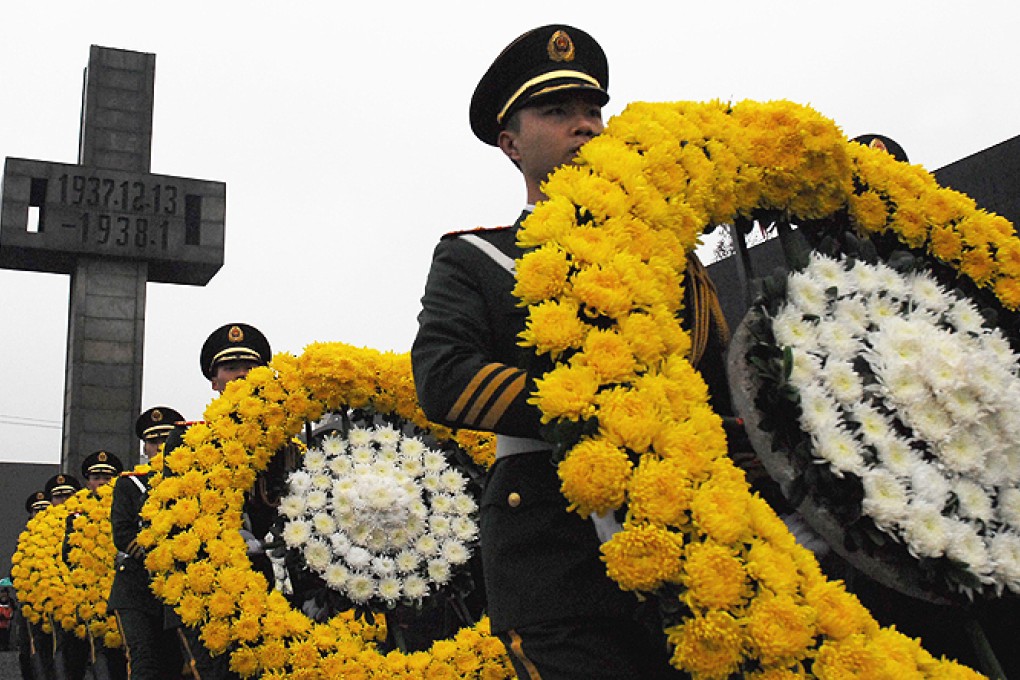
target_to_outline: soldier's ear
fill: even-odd
[[[517,137],[516,133],[508,129],[503,129],[499,134],[497,138],[497,145],[510,160],[519,165],[521,158],[520,152],[517,145]]]

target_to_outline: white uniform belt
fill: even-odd
[[[498,434],[497,439],[496,458],[499,459],[521,454],[542,451],[551,451],[551,445],[543,440],[523,437],[518,437],[506,435]]]

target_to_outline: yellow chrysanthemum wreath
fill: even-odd
[[[67,562],[70,570],[68,582],[69,596],[75,604],[76,625],[75,632],[80,637],[84,637],[86,628],[94,639],[111,648],[121,647],[121,639],[115,616],[107,612],[107,601],[113,581],[116,549],[113,543],[110,511],[113,493],[113,483],[100,486],[95,493],[80,491],[66,502],[68,513],[75,515],[67,538],[68,546]]]
[[[51,632],[64,621],[74,621],[75,607],[66,584],[69,579],[69,570],[61,555],[68,510],[65,504],[47,507],[30,520],[19,537],[17,549],[12,559],[12,580],[25,616],[31,623],[41,625],[44,631]]]
[[[453,639],[436,641],[428,652],[380,654],[372,642],[385,636],[382,627],[360,622],[347,612],[319,624],[293,608],[279,591],[268,591],[264,577],[250,568],[240,530],[243,496],[275,451],[309,421],[343,408],[370,408],[381,414],[395,414],[424,428],[439,439],[453,439],[479,463],[488,464],[494,454],[491,437],[474,433],[457,433],[428,422],[418,407],[411,375],[409,356],[356,348],[339,342],[310,345],[300,357],[278,354],[268,367],[255,368],[245,379],[233,382],[205,411],[206,422],[189,427],[182,446],[165,454],[165,464],[174,474],[156,478],[142,514],[151,525],[138,535],[138,542],[149,550],[145,565],[153,575],[153,591],[177,610],[186,625],[201,626],[203,641],[213,653],[230,652],[230,668],[245,677],[258,673],[262,679],[340,677],[375,678],[412,677],[501,679],[513,676],[500,640],[490,635],[487,620],[460,630]]]
[[[1020,306],[1020,244],[1007,220],[979,211],[967,196],[939,187],[922,168],[898,163],[886,153],[849,143],[832,121],[791,102],[718,103],[633,104],[609,122],[604,133],[581,148],[579,165],[559,168],[544,185],[548,200],[538,205],[519,233],[520,245],[533,249],[518,262],[517,294],[530,311],[522,342],[558,361],[540,381],[532,398],[546,421],[597,420],[597,435],[560,443],[571,447],[559,467],[562,490],[574,510],[583,515],[626,507],[625,527],[602,547],[608,574],[625,590],[650,592],[677,599],[663,609],[688,613],[665,631],[674,649],[673,664],[699,678],[724,678],[737,671],[748,677],[981,677],[969,669],[931,656],[914,640],[879,626],[854,596],[823,576],[812,553],[800,546],[764,500],[750,494],[742,473],[729,460],[720,418],[710,409],[706,383],[685,358],[691,341],[679,324],[686,257],[708,228],[768,210],[793,222],[821,219],[844,209],[866,234],[891,230],[910,246],[926,245],[935,257],[955,266],[981,286],[991,287],[1010,310]]]

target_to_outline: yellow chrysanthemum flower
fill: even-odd
[[[612,329],[596,329],[589,331],[584,341],[581,353],[575,356],[574,364],[592,367],[601,384],[610,384],[631,376],[634,372],[637,365],[629,343],[620,333]]]
[[[816,615],[813,609],[796,603],[792,597],[788,595],[757,597],[752,603],[747,616],[746,625],[752,649],[764,664],[771,665],[781,662],[789,662],[807,657],[809,648],[813,643],[816,631],[815,624]]]
[[[648,450],[656,433],[661,426],[663,420],[661,410],[655,402],[654,395],[636,388],[616,387],[599,393],[595,398],[598,410],[600,435],[616,446],[628,449],[636,453],[643,453]]]
[[[522,304],[533,304],[561,294],[566,286],[571,267],[570,259],[564,249],[554,244],[546,244],[541,247],[527,253],[516,263],[516,284],[512,293],[520,299]]]
[[[568,509],[586,517],[592,513],[602,513],[619,507],[623,501],[626,487],[633,465],[625,452],[606,440],[589,438],[581,441],[569,451],[565,459],[559,464],[558,471],[561,482],[561,490],[570,502]]]
[[[594,414],[596,394],[600,384],[597,376],[591,368],[584,366],[559,365],[540,379],[536,380],[536,390],[528,401],[542,410],[542,421],[547,422],[560,418],[575,420],[587,418]]]
[[[687,590],[683,595],[684,602],[691,608],[726,610],[733,609],[751,597],[752,591],[747,572],[739,557],[729,548],[710,541],[692,543],[685,547],[683,569],[681,581]]]
[[[693,494],[693,483],[683,468],[674,460],[660,460],[650,457],[643,457],[631,477],[627,490],[630,516],[636,521],[676,527],[685,526],[688,522],[687,514]]]
[[[718,542],[725,545],[733,544],[748,537],[750,528],[748,520],[748,502],[749,496],[746,485],[735,482],[718,482],[710,480],[695,491],[691,506],[692,516],[697,526],[706,534]]]
[[[702,616],[694,615],[680,625],[667,630],[668,640],[673,647],[672,664],[678,668],[687,671],[707,680],[724,680],[737,671],[744,657],[743,636],[740,625],[728,612],[712,611]]]
[[[562,302],[548,301],[530,307],[526,328],[520,335],[521,343],[534,347],[538,353],[548,353],[555,359],[567,350],[580,348],[588,332],[588,327],[580,318],[580,309],[576,301],[567,300]]]
[[[609,576],[625,590],[652,591],[667,582],[678,581],[683,536],[653,525],[642,524],[626,526],[601,547]]]

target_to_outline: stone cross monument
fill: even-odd
[[[7,157],[4,168],[0,217],[0,268],[70,274],[70,289],[61,468],[78,476],[82,459],[101,448],[119,455],[128,470],[138,462],[139,444],[133,432],[133,422],[142,409],[141,400],[146,282],[205,285],[222,266],[224,247],[225,183],[150,174],[155,62],[155,54],[92,46],[86,70],[77,165]]]

